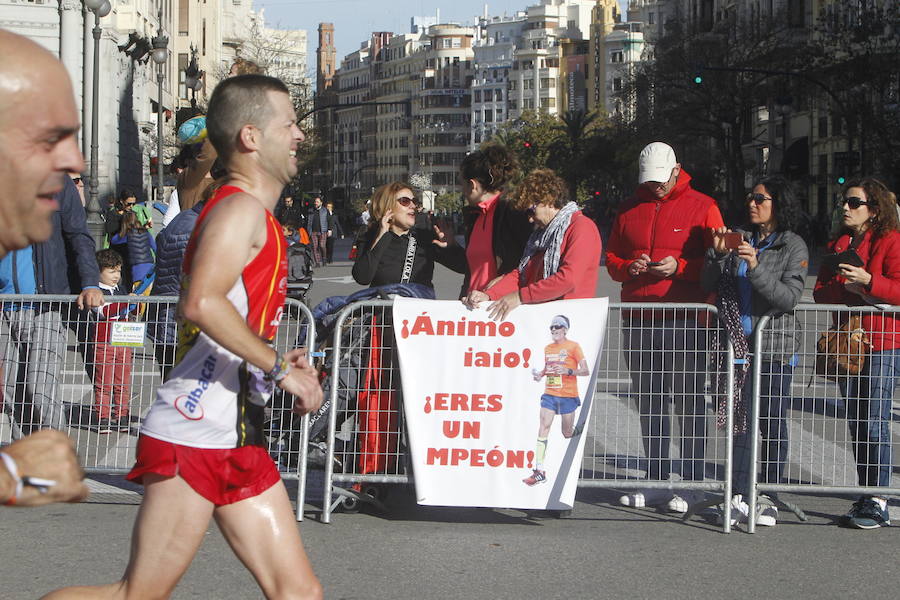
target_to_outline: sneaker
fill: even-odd
[[[666,504],[666,508],[669,512],[681,514],[687,513],[693,505],[697,504],[703,501],[706,497],[704,493],[700,492],[684,491],[673,495]]]
[[[757,500],[757,512],[756,522],[758,525],[770,527],[775,526],[777,522],[777,518],[778,510],[771,498],[766,495],[760,495]]]
[[[524,479],[523,478],[523,482],[530,487],[535,485],[539,483],[543,483],[547,481],[545,471],[534,469],[532,475]]]
[[[648,506],[657,506],[666,503],[674,496],[670,490],[662,489],[645,489],[639,491],[623,495],[619,499],[620,505],[638,508],[642,508]]]
[[[876,529],[882,526],[890,526],[889,514],[887,507],[883,508],[876,500],[871,497],[864,496],[854,503],[849,512],[841,518],[841,524],[847,527],[862,529]]]
[[[746,523],[749,518],[749,506],[744,500],[742,494],[735,494],[731,501],[731,514],[730,525],[734,526],[739,523]],[[720,504],[717,511],[716,523],[720,525],[724,523],[724,507]]]
[[[97,425],[96,430],[98,434],[108,434],[118,430],[118,426],[116,423],[115,426],[110,418],[99,418],[97,421]]]

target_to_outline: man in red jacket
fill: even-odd
[[[677,304],[707,302],[709,297],[698,285],[706,248],[711,245],[711,230],[724,225],[714,199],[691,188],[691,177],[678,163],[673,149],[665,143],[655,142],[645,147],[640,154],[638,187],[634,196],[623,205],[615,222],[607,250],[607,267],[612,279],[622,282],[621,301]],[[706,420],[704,391],[706,348],[705,324],[698,324],[695,314],[673,306],[662,309],[626,311],[623,316],[625,356],[631,372],[633,391],[637,394],[644,450],[648,461],[647,478],[656,481],[668,479],[673,472],[680,472],[683,480],[698,481],[704,479]],[[673,493],[665,490],[642,490],[623,496],[619,501],[626,506],[664,505],[673,512],[686,512],[691,504],[702,498],[688,492]],[[669,399],[674,401],[681,432],[680,448],[681,468],[675,470],[669,456],[670,438]]]

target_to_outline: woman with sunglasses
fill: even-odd
[[[860,267],[840,262],[835,269],[824,264],[820,269],[814,292],[815,302],[853,306],[883,303],[894,305],[900,304],[900,223],[897,216],[896,197],[884,184],[871,177],[846,184],[839,210],[843,216],[842,224],[828,248],[836,255],[853,248],[864,264]],[[891,430],[893,394],[900,375],[900,320],[894,312],[863,313],[861,321],[871,346],[860,374],[839,380],[839,386],[844,397],[854,456],[857,463],[858,482],[860,486],[885,487],[891,485],[892,463]],[[873,529],[890,524],[886,496],[882,495],[862,495],[839,521],[842,526],[864,529]],[[848,318],[848,313],[836,313],[834,319]]]
[[[754,354],[761,357],[760,402],[759,420],[762,443],[760,447],[761,482],[780,484],[788,447],[787,409],[790,404],[790,387],[801,341],[800,325],[792,312],[801,299],[808,266],[808,249],[805,242],[794,230],[801,224],[802,214],[790,183],[781,176],[770,176],[757,181],[746,198],[747,223],[731,232],[723,226],[713,231],[713,247],[708,249],[701,276],[701,285],[706,291],[718,292],[717,307],[730,337],[743,336],[749,345],[753,342],[752,334],[759,318],[775,311],[762,337],[762,347]],[[748,497],[751,475],[749,421],[742,407],[748,407],[752,398],[752,378],[748,374],[741,392],[742,405],[738,406],[734,439],[732,522],[746,521],[749,515]],[[757,505],[756,523],[773,527],[777,521],[777,508],[769,496],[761,496]]]
[[[473,290],[468,298],[473,305],[489,300],[494,302],[488,307],[489,315],[496,320],[502,320],[521,303],[540,303],[560,299],[595,298],[601,248],[600,235],[594,222],[583,214],[575,202],[569,200],[566,183],[550,169],[537,169],[528,174],[518,188],[513,201],[513,208],[524,211],[535,226],[516,269],[505,275],[483,291]]]
[[[464,197],[469,205],[464,209],[465,249],[451,245],[447,250],[459,254],[457,259],[467,264],[466,276],[461,294],[464,301],[471,309],[477,302],[471,302],[468,297],[471,292],[484,289],[499,277],[515,271],[532,229],[527,217],[521,210],[516,210],[504,195],[504,191],[518,172],[518,164],[515,157],[505,146],[498,144],[489,144],[467,155],[460,165],[460,173]]]
[[[362,249],[353,266],[352,275],[357,283],[373,287],[399,283],[411,283],[420,284],[433,288],[432,280],[435,260],[460,273],[464,272],[465,266],[450,253],[445,250],[446,244],[438,239],[435,232],[415,227],[419,204],[408,184],[401,182],[392,182],[377,189],[372,199],[370,212],[371,216]]]

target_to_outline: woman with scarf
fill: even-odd
[[[799,224],[801,212],[789,182],[778,175],[758,180],[746,198],[748,224],[730,232],[724,226],[713,231],[713,247],[708,249],[701,277],[701,285],[705,290],[718,292],[717,304],[721,318],[738,354],[749,356],[752,333],[760,317],[775,311],[763,334],[762,345],[754,354],[761,357],[760,404],[759,422],[762,441],[760,446],[761,482],[779,484],[787,457],[788,439],[786,412],[790,403],[792,375],[801,341],[799,324],[792,312],[802,296],[808,265],[808,249],[803,239],[793,231]],[[748,407],[752,397],[752,381],[747,368],[740,374],[743,384],[736,393],[734,424],[732,523],[748,520],[751,470]],[[769,496],[759,496],[756,521],[760,525],[775,526],[777,517],[777,509]],[[727,399],[720,404],[719,423],[724,426]],[[740,385],[736,371],[736,387]]]
[[[550,169],[537,169],[528,174],[518,188],[512,204],[515,209],[524,210],[536,227],[529,238],[517,268],[497,280],[484,291],[470,292],[470,300],[475,306],[483,301],[493,300],[487,311],[494,320],[502,320],[521,303],[535,304],[554,300],[595,297],[601,249],[600,235],[594,222],[582,213],[575,202],[569,201],[566,183]]]

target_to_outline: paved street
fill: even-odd
[[[395,486],[387,497],[388,513],[334,514],[330,525],[317,522],[317,504],[311,503],[300,529],[328,599],[373,598],[671,598],[766,597],[775,598],[896,597],[898,579],[891,563],[897,548],[896,532],[889,529],[867,532],[835,528],[831,520],[849,507],[848,499],[831,495],[782,495],[803,508],[810,520],[804,523],[783,510],[776,528],[760,528],[755,536],[746,535],[741,525],[729,536],[699,517],[687,522],[651,509],[632,509],[616,506],[617,490],[579,490],[574,514],[560,520],[514,510],[448,509],[416,506],[402,487]],[[27,510],[3,509],[0,524],[0,562],[3,566],[3,599],[33,598],[65,584],[109,581],[122,575],[139,495],[114,476],[92,479],[93,496],[88,503]],[[207,539],[174,598],[236,599],[261,597],[251,577],[233,556],[216,528],[212,526]],[[318,271],[310,297],[312,304],[327,296],[349,293],[359,288],[349,277],[350,263],[342,261]],[[819,428],[802,439],[802,422],[791,431],[792,452],[846,452],[846,447],[822,449]],[[461,279],[438,265],[435,282],[439,299],[454,298]],[[597,394],[607,409],[634,421],[633,408],[625,395]],[[617,299],[617,287],[602,270],[597,293]],[[592,431],[593,448],[602,451],[603,432]],[[339,245],[334,256],[346,258],[348,246]],[[608,372],[607,391],[615,387]],[[900,518],[900,506],[894,505],[895,518]],[[627,453],[640,454],[639,445]],[[808,395],[828,393],[824,388]]]

